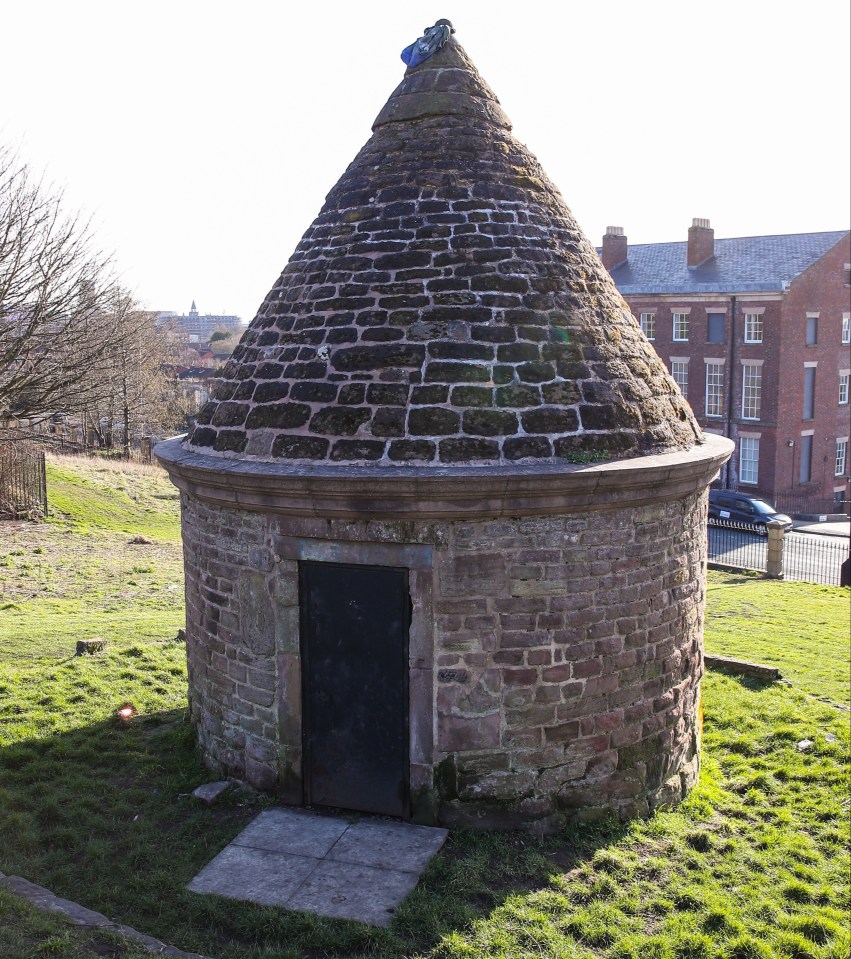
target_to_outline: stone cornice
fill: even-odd
[[[536,464],[524,467],[404,467],[296,466],[198,454],[184,449],[182,437],[161,442],[154,453],[180,491],[216,506],[305,517],[343,519],[429,520],[542,515],[622,508],[678,499],[705,489],[733,452],[734,444],[727,438],[705,433],[705,442],[688,450],[591,465]]]

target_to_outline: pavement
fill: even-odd
[[[805,520],[797,520],[793,522],[793,530],[802,532],[833,536],[849,537],[851,534],[851,521],[833,521],[817,522]]]
[[[415,887],[427,864],[445,842],[447,830],[364,816],[325,815],[306,810],[279,807],[262,812],[186,886],[190,891],[277,906],[334,918],[351,919],[382,927],[389,925],[398,906]]]

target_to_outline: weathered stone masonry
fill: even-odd
[[[408,634],[384,628],[380,639],[408,645],[408,675],[399,656],[392,687],[400,693],[394,728],[407,752],[395,774],[401,803],[384,808],[420,821],[550,830],[570,819],[614,809],[627,818],[680,798],[697,777],[705,553],[705,490],[733,447],[726,439],[702,435],[689,408],[555,188],[532,155],[511,135],[509,120],[459,45],[451,37],[442,50],[407,73],[375,121],[374,134],[342,176],[258,311],[188,439],[161,443],[156,452],[182,493],[190,698],[202,750],[208,763],[297,804],[314,801],[310,705],[303,710],[303,676],[310,676],[312,607],[299,593],[300,563],[403,568],[412,602]],[[353,637],[344,614],[333,626],[335,651],[323,681],[346,675]],[[344,800],[353,777],[369,768],[371,737],[361,736],[360,768],[328,760]],[[349,720],[334,713],[332,741]]]
[[[428,727],[411,754],[415,817],[427,821],[550,827],[581,810],[609,807],[631,816],[680,797],[697,775],[696,710],[701,667],[705,510],[702,494],[684,500],[606,512],[469,522],[396,523],[311,520],[214,508],[184,496],[188,615],[187,639],[193,714],[203,751],[226,772],[300,802],[300,685],[297,568],[291,543],[311,544],[314,556],[339,556],[339,548],[381,548],[382,543],[430,548],[432,562],[412,574],[412,594],[430,603],[433,635],[411,643],[417,728]]]
[[[198,452],[273,461],[435,465],[461,463],[499,464],[629,455],[690,446],[701,438],[688,405],[635,321],[558,192],[531,153],[510,134],[510,122],[462,49],[452,40],[435,57],[409,73],[376,119],[373,135],[332,191],[232,356],[213,400],[199,417],[188,444]]]

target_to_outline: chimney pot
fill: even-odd
[[[627,261],[628,255],[628,246],[623,227],[617,226],[608,226],[602,242],[602,253],[601,257],[604,267],[610,272]]]
[[[688,231],[687,260],[688,267],[695,267],[703,264],[714,257],[714,231],[710,226],[710,219],[700,218],[693,218],[692,225]]]

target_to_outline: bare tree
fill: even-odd
[[[177,387],[174,371],[183,347],[183,340],[166,325],[157,325],[156,314],[142,309],[129,291],[115,287],[102,320],[113,333],[108,351],[104,352],[97,367],[91,371],[85,383],[85,401],[81,410],[85,427],[97,435],[101,446],[109,445],[114,432],[119,433],[125,455],[129,455],[133,438],[182,428],[185,424],[186,404],[182,393]]]
[[[103,321],[114,293],[108,259],[96,251],[89,224],[63,212],[61,196],[35,177],[10,149],[0,146],[0,419],[10,415],[35,416],[78,408],[91,388],[91,374],[115,343],[116,331]]]

